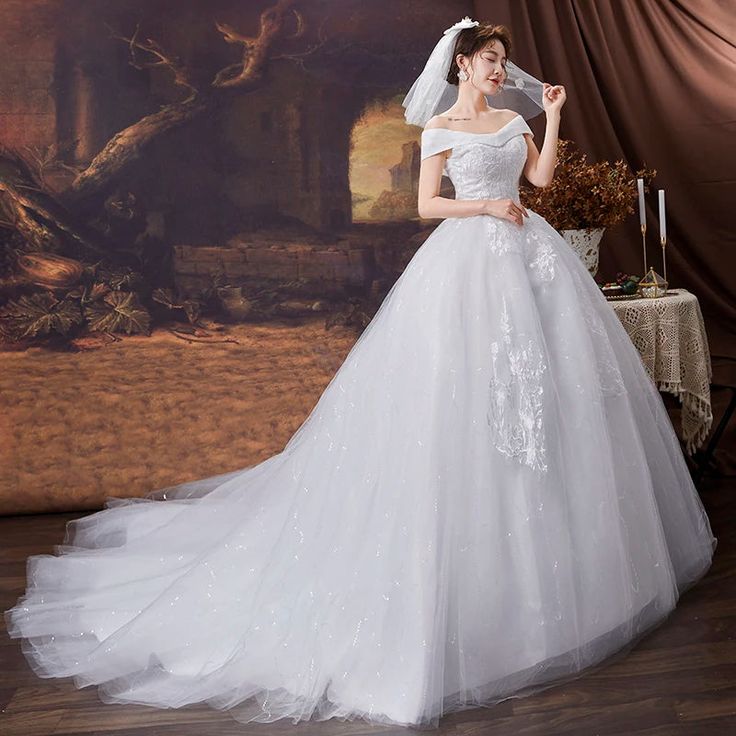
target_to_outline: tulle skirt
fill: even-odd
[[[662,401],[625,331],[576,254],[543,218],[532,211],[522,226],[485,216],[445,219],[419,249],[307,417],[281,452],[256,465],[156,491],[143,498],[109,498],[105,509],[71,522],[55,554],[28,558],[26,594],[5,615],[10,636],[20,638],[29,663],[41,677],[73,677],[76,687],[97,685],[102,701],[174,708],[203,701],[244,721],[363,719],[372,723],[435,727],[444,713],[521,697],[574,677],[633,645],[672,612],[680,595],[708,570],[717,544]]]

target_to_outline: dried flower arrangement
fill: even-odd
[[[574,148],[573,141],[560,139],[558,143],[556,168],[552,183],[547,187],[540,188],[522,184],[520,188],[520,197],[523,205],[532,209],[547,220],[556,230],[597,228],[615,225],[634,212],[634,205],[638,196],[636,178],[643,178],[646,186],[656,174],[655,169],[642,169],[632,174],[627,164],[620,159],[613,164],[607,161],[589,164],[585,154]]]

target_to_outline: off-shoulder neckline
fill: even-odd
[[[513,123],[517,120],[522,120],[524,119],[522,115],[518,114],[516,116],[502,126],[497,131],[491,132],[485,132],[463,131],[456,130],[442,127],[425,129],[421,132],[426,133],[434,131],[445,131],[451,133],[470,135],[491,136],[496,135],[502,131],[512,123]]]

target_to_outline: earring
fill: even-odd
[[[462,69],[460,69],[457,74],[458,78],[463,81],[467,81],[469,78],[468,74]]]

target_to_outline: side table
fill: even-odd
[[[696,296],[684,288],[677,288],[658,298],[608,299],[640,354],[647,371],[659,390],[665,391],[678,397],[682,407],[682,434],[687,454],[691,455],[704,443],[713,423],[710,389],[712,370],[708,341],[700,306]]]

